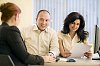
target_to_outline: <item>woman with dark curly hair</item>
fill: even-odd
[[[75,44],[81,43],[88,44],[87,38],[88,36],[88,32],[86,31],[84,31],[85,23],[83,16],[81,15],[77,12],[72,12],[65,18],[64,23],[63,30],[58,33],[59,42],[60,54],[61,56],[66,57],[67,57],[71,56],[70,50],[75,46],[77,45]],[[93,55],[92,54],[90,51],[83,54],[88,58],[89,58]]]

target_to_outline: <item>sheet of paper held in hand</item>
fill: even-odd
[[[88,52],[92,46],[91,45],[87,45],[82,43],[78,43],[77,45],[72,48],[70,52],[72,53],[70,57],[68,58],[76,58],[83,57],[85,52]]]

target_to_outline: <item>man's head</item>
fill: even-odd
[[[36,22],[38,29],[42,31],[46,29],[48,27],[50,20],[50,13],[46,10],[40,10],[37,15]]]

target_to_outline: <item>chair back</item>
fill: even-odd
[[[10,56],[8,55],[6,55],[0,54],[0,66],[15,66]]]

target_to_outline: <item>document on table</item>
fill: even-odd
[[[91,46],[91,45],[84,44],[82,43],[78,43],[77,45],[73,47],[70,51],[72,53],[70,57],[68,58],[76,58],[83,57],[85,52],[88,52],[90,50]]]

